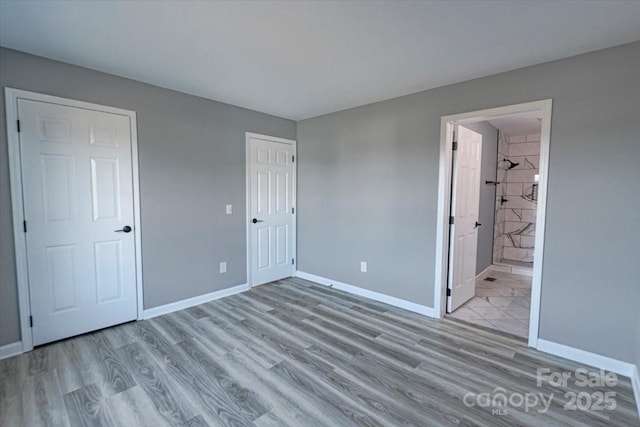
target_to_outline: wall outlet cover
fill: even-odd
[[[361,261],[360,266],[360,271],[363,272],[367,272],[367,262],[363,261]]]
[[[220,273],[226,273],[227,271],[227,263],[225,262],[220,262],[220,264],[219,269]]]

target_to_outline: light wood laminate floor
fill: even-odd
[[[533,425],[633,426],[639,424],[629,379],[620,377],[616,387],[580,388],[570,380],[566,387],[536,384],[536,368],[548,368],[553,372],[574,372],[581,365],[529,349],[520,338],[453,320],[435,320],[298,279],[286,279],[240,294],[146,321],[130,323],[43,346],[27,354],[0,361],[0,426],[70,425],[155,426],[173,425],[342,426]],[[501,407],[500,415],[479,404],[478,395],[495,392],[523,396],[532,392],[552,398],[549,410],[541,414],[542,405],[527,410],[516,405]],[[564,394],[586,392],[615,392],[616,410],[595,411],[563,410],[570,398]]]

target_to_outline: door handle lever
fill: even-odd
[[[117,230],[113,230],[116,232],[121,232],[128,233],[132,231],[132,229],[129,225],[125,226],[121,229]]]
[[[475,224],[474,228],[477,228],[482,225],[482,224],[476,221]]]
[[[264,222],[263,220],[259,220],[255,218],[254,217],[252,221],[254,224],[260,222]]]

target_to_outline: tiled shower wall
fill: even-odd
[[[498,158],[496,181],[500,183],[496,187],[496,192],[494,228],[493,255],[493,259],[494,263],[503,260],[503,254],[504,242],[503,238],[505,225],[505,209],[501,208],[500,200],[503,195],[503,187],[506,175],[506,170],[500,167],[501,163],[500,161],[507,157],[508,157],[508,138],[502,131],[498,131]]]
[[[507,136],[500,131],[498,145],[498,163],[497,178],[498,184],[496,190],[496,208],[493,257],[495,262],[510,260],[526,262],[533,262],[537,199],[537,183],[534,178],[539,172],[540,134],[533,134],[513,136]],[[519,164],[513,168],[508,170],[509,164],[505,159]]]

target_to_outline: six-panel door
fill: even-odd
[[[453,311],[475,295],[476,260],[477,250],[479,207],[479,195],[482,141],[482,135],[462,126],[457,126],[457,149],[455,153],[455,160],[453,176],[453,195],[452,214],[455,220],[451,228],[449,283],[451,294],[447,299],[448,313]]]
[[[249,146],[250,166],[250,211],[251,277],[252,285],[258,285],[291,276],[293,272],[292,235],[293,213],[293,161],[294,149],[292,145],[259,138],[251,137]]]
[[[20,138],[24,199],[31,312],[33,317],[33,345],[40,344],[136,319],[137,311],[134,232],[118,232],[125,226],[134,226],[130,119],[126,116],[42,102],[18,99],[18,113],[21,126]]]

